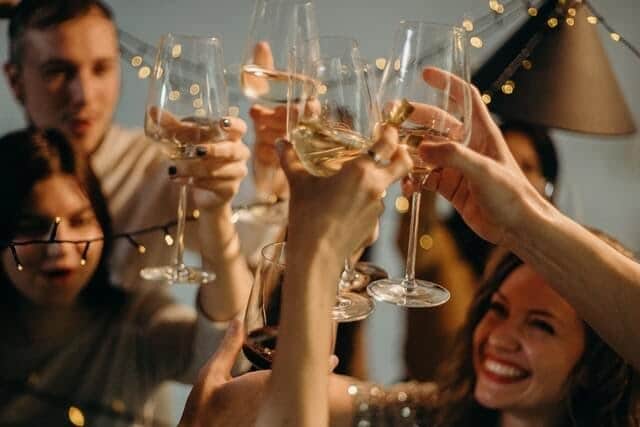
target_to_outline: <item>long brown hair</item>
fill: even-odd
[[[605,343],[585,321],[585,351],[567,379],[567,393],[565,401],[566,419],[562,425],[581,427],[616,427],[637,426],[638,421],[633,414],[636,402],[632,401],[632,382],[634,374],[632,367]],[[492,295],[499,290],[502,284],[513,271],[524,263],[512,253],[507,253],[477,292],[467,315],[465,325],[458,335],[452,356],[442,368],[439,377],[439,394],[434,416],[435,424],[439,427],[459,427],[473,425],[498,426],[499,411],[483,407],[473,398],[476,378],[473,362],[473,335],[477,326],[490,308]],[[595,233],[610,244],[613,240],[599,231]],[[611,244],[618,250],[622,247]]]

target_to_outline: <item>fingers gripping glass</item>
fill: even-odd
[[[225,134],[219,125],[221,118],[227,114],[228,103],[221,44],[218,39],[211,37],[197,37],[166,34],[160,41],[153,74],[150,79],[149,91],[145,112],[145,134],[151,139],[160,144],[164,152],[170,159],[195,161],[199,158],[196,151],[199,146],[213,143],[224,138]],[[187,190],[191,179],[187,177],[181,181],[177,216],[178,222],[175,243],[175,256],[173,265],[147,267],[141,270],[141,276],[148,280],[165,280],[171,283],[203,283],[211,281],[215,278],[215,273],[185,265],[183,260],[185,223],[187,208]]]
[[[378,94],[378,100],[384,119],[388,120],[401,104],[410,101],[412,112],[399,128],[400,142],[406,145],[415,166],[408,176],[413,182],[413,188],[421,188],[432,168],[418,155],[418,147],[424,140],[435,141],[449,140],[467,144],[470,137],[471,103],[469,82],[469,73],[464,30],[444,25],[417,22],[403,21],[396,33],[393,49],[385,67]],[[450,294],[444,287],[432,282],[415,278],[415,263],[421,194],[419,190],[412,194],[411,222],[405,276],[401,278],[380,280],[369,284],[368,293],[378,300],[409,307],[431,307],[440,305],[449,300]]]

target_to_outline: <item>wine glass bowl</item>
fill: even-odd
[[[281,296],[286,262],[286,243],[278,242],[267,245],[262,249],[244,318],[244,324],[247,335],[243,344],[243,353],[256,369],[270,369],[275,351],[280,313]]]

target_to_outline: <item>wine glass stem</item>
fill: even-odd
[[[344,268],[340,280],[338,290],[338,294],[341,289],[348,288],[351,283],[356,279],[356,272],[350,259],[347,257],[344,261]]]
[[[415,265],[418,231],[418,227],[421,199],[421,193],[418,191],[412,193],[410,228],[408,248],[405,271],[404,284],[407,289],[411,289],[415,287]]]
[[[187,184],[181,184],[180,187],[179,201],[177,215],[176,245],[175,260],[175,265],[178,270],[182,270],[184,267],[183,257],[184,251],[184,235],[186,219],[187,199]]]

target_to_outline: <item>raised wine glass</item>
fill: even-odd
[[[254,107],[271,113],[275,120],[281,120],[281,135],[274,134],[268,141],[256,140],[254,144],[253,169],[256,188],[256,203],[250,205],[238,215],[239,220],[249,222],[282,223],[286,222],[287,206],[280,198],[281,188],[286,183],[274,147],[270,145],[276,137],[285,135],[285,111],[287,100],[288,78],[288,53],[291,48],[296,48],[299,53],[305,40],[317,37],[317,27],[313,2],[309,0],[256,0],[249,29],[247,40],[239,72],[242,92],[254,103]],[[260,132],[264,134],[277,132],[279,125],[274,122],[269,130]]]
[[[307,40],[301,53],[293,49],[290,53],[290,76],[305,76],[290,79],[288,113],[288,136],[298,156],[306,170],[315,176],[326,177],[337,173],[344,163],[359,156],[373,144],[377,124],[380,118],[376,104],[369,89],[365,63],[361,59],[357,42],[351,38],[329,36]],[[363,289],[369,276],[356,270],[348,258],[338,287],[337,299],[332,311],[333,319],[339,322],[357,321],[365,318],[374,310],[374,303],[367,295],[350,292],[349,289]],[[336,191],[349,191],[349,189],[336,189]]]
[[[452,140],[466,144],[470,138],[471,110],[470,86],[466,83],[460,93],[452,88],[461,86],[452,84],[453,79],[469,82],[469,68],[467,56],[465,30],[451,26],[413,21],[402,21],[395,35],[393,49],[386,63],[378,93],[378,100],[384,120],[394,119],[399,106],[407,106],[410,102],[406,120],[402,120],[399,130],[400,142],[406,144],[415,166],[409,175],[415,187],[421,187],[430,173],[430,166],[418,156],[418,146],[424,140]],[[407,307],[433,307],[449,301],[450,294],[442,285],[415,278],[415,261],[421,191],[416,190],[412,195],[412,202],[409,243],[404,277],[379,280],[370,284],[367,290],[375,299]],[[445,71],[439,85],[428,85],[423,78],[423,71],[430,66]]]
[[[150,79],[149,91],[145,112],[145,134],[151,139],[159,143],[168,157],[175,160],[190,160],[197,159],[196,148],[201,145],[213,143],[225,137],[225,133],[221,129],[219,122],[227,113],[228,104],[221,41],[214,37],[200,37],[177,35],[169,33],[163,36],[160,41],[153,73]],[[216,275],[212,272],[185,265],[183,260],[184,244],[184,232],[187,207],[187,190],[191,180],[187,178],[180,182],[179,202],[177,214],[177,226],[175,242],[175,257],[172,265],[146,267],[141,270],[141,276],[148,280],[163,280],[173,283],[205,283],[213,280]]]

